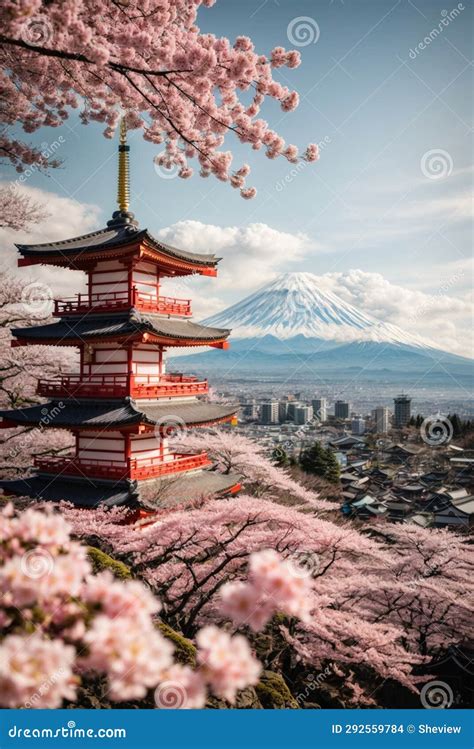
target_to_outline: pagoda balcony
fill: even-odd
[[[170,475],[182,472],[205,468],[212,465],[206,452],[190,455],[191,454],[170,453],[165,460],[161,457],[149,458],[131,458],[127,460],[105,460],[85,458],[81,459],[74,457],[43,457],[34,459],[34,466],[41,472],[55,475],[60,474],[75,476],[93,477],[112,480],[120,480],[131,479],[142,480]]]
[[[90,375],[70,374],[51,380],[39,380],[36,393],[45,398],[91,397],[120,398],[130,395],[135,398],[188,397],[208,394],[208,380],[199,380],[194,376],[177,373],[160,375]]]
[[[133,307],[140,311],[158,314],[163,314],[190,317],[192,313],[190,300],[171,297],[160,296],[144,293],[134,288],[130,291],[108,292],[90,294],[86,293],[63,299],[55,299],[53,316],[60,316],[86,314],[97,312],[113,312],[127,310]]]

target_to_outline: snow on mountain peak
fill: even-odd
[[[272,335],[279,339],[287,339],[298,335],[339,342],[383,342],[427,348],[431,348],[436,345],[416,335],[408,333],[394,325],[382,322],[358,309],[323,287],[322,279],[309,272],[294,272],[282,274],[240,302],[204,320],[205,324],[223,328],[232,328],[232,338],[262,337],[266,335]]]

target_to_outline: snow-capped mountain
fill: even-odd
[[[300,272],[283,274],[238,303],[203,321],[207,325],[232,329],[232,338],[259,338],[270,335],[280,340],[286,340],[297,336],[340,343],[359,342],[382,342],[426,348],[434,348],[435,344],[416,335],[407,332],[392,324],[379,321],[346,302],[333,293],[321,288],[320,279],[311,273]]]
[[[415,382],[421,388],[435,386],[452,387],[457,384],[461,398],[472,384],[472,361],[441,350],[434,343],[363,312],[321,286],[322,280],[310,273],[286,273],[238,303],[203,321],[207,325],[232,329],[229,351],[208,351],[171,358],[170,367],[208,374],[212,372],[224,377],[265,378],[323,378],[325,382],[355,381],[390,382],[396,387],[412,388]]]

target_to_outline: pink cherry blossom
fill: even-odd
[[[10,635],[5,638],[0,646],[0,705],[9,708],[31,707],[38,708],[60,708],[64,699],[75,700],[76,681],[72,671],[75,655],[74,647],[65,644],[60,640],[44,640],[38,633],[28,637]]]
[[[305,152],[305,159],[309,162],[313,162],[318,160],[319,158],[319,149],[317,145],[315,144],[310,144],[307,148]]]
[[[117,582],[109,571],[105,571],[97,575],[89,577],[83,587],[82,598],[87,602],[100,606],[101,611],[111,618],[124,617],[135,619],[142,617],[147,617],[158,612],[161,606],[158,600],[138,581]]]
[[[275,612],[275,608],[270,602],[262,600],[261,592],[254,586],[248,583],[240,582],[228,583],[221,588],[221,610],[224,615],[229,617],[237,626],[242,625],[247,625],[255,631],[260,631]]]
[[[156,686],[166,669],[171,668],[173,647],[150,623],[147,627],[141,618],[135,620],[120,616],[114,619],[99,614],[94,620],[84,639],[89,648],[89,655],[82,660],[82,667],[87,670],[101,671],[107,674],[111,699],[116,700],[138,699],[144,696],[148,688]]]
[[[234,703],[237,691],[249,685],[257,684],[261,670],[261,665],[252,654],[247,640],[239,635],[231,636],[226,632],[210,625],[200,630],[196,638],[198,646],[198,662],[200,666],[200,672],[211,688],[214,694]]]
[[[207,696],[207,689],[202,675],[198,672],[194,671],[189,667],[176,664],[163,673],[162,680],[155,691],[155,703],[159,709],[201,709],[205,707]]]
[[[208,0],[146,0],[144,5],[132,0],[126,4],[108,3],[103,0],[77,0],[63,4],[35,0],[27,4],[8,2],[4,10],[0,55],[2,63],[3,125],[0,147],[5,158],[19,171],[32,164],[42,169],[59,165],[58,160],[18,138],[17,132],[33,133],[43,127],[61,127],[76,108],[83,123],[102,122],[107,138],[113,137],[120,115],[124,111],[129,129],[140,129],[147,141],[172,147],[168,152],[168,164],[179,166],[179,177],[188,178],[193,174],[188,161],[197,157],[202,177],[211,174],[223,182],[230,182],[230,159],[221,155],[224,136],[230,133],[255,150],[262,148],[262,137],[267,126],[258,125],[256,118],[265,99],[276,99],[287,112],[297,107],[298,97],[272,76],[276,69],[297,67],[302,62],[298,51],[275,47],[269,55],[257,53],[250,38],[241,34],[232,45],[227,38],[202,33],[196,24],[198,11],[214,4]],[[285,154],[275,146],[269,152],[272,158]],[[250,90],[255,93],[250,105],[244,93]],[[242,192],[243,197],[250,198],[252,193]]]
[[[246,199],[251,199],[255,196],[257,192],[256,188],[246,188],[240,190],[241,196],[245,198]]]

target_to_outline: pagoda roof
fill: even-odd
[[[228,420],[238,411],[238,405],[211,403],[195,399],[189,400],[155,401],[134,401],[127,397],[120,400],[87,400],[65,399],[20,409],[0,410],[0,419],[16,425],[34,425],[43,424],[48,417],[48,426],[55,428],[64,428],[83,427],[91,430],[102,429],[122,429],[141,424],[152,426],[162,425],[165,431],[167,424],[185,424],[191,427],[197,427]]]
[[[129,339],[136,335],[148,333],[162,339],[164,344],[171,346],[190,345],[204,345],[224,340],[230,335],[231,330],[204,326],[190,321],[151,314],[143,314],[134,309],[126,313],[104,314],[88,314],[81,317],[63,317],[59,321],[44,325],[13,329],[12,333],[17,339],[54,342],[65,345],[77,345],[78,340],[113,338],[125,336]]]
[[[133,481],[102,481],[91,478],[37,475],[19,479],[7,480],[0,480],[0,487],[6,495],[10,493],[17,496],[29,496],[40,501],[68,501],[79,507],[92,508],[99,506],[126,506],[132,508],[142,507],[150,510],[171,507],[197,499],[204,496],[230,493],[239,486],[240,478],[236,475],[220,473],[208,470],[203,470],[181,475],[139,482]]]
[[[116,226],[109,226],[100,230],[69,239],[38,244],[17,244],[16,246],[23,258],[29,258],[34,262],[47,262],[57,260],[66,265],[68,260],[79,256],[83,259],[100,254],[102,260],[114,256],[114,249],[122,249],[127,246],[144,244],[161,255],[167,256],[173,259],[197,266],[212,267],[216,266],[220,259],[213,254],[200,254],[178,249],[156,238],[146,229],[141,230],[133,225],[124,223]]]

